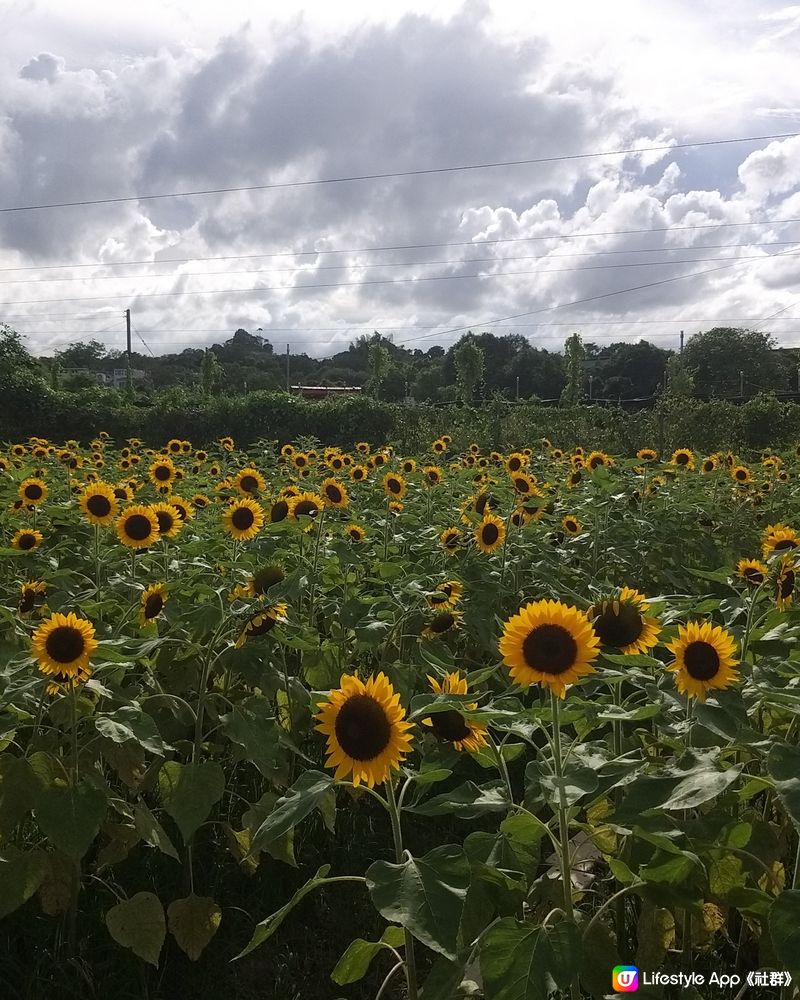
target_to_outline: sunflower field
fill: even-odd
[[[800,458],[796,449],[749,453],[641,450],[626,456],[539,439],[502,452],[444,435],[415,456],[360,440],[345,450],[308,438],[238,447],[230,437],[201,448],[175,437],[158,450],[102,433],[92,442],[29,440],[7,444],[0,454],[0,977],[4,998],[231,998],[423,1000],[567,1000],[611,995],[614,966],[696,977],[687,997],[744,996],[747,973],[759,973],[751,997],[795,996],[788,973],[800,970],[800,616],[794,603],[800,569]],[[670,997],[663,985],[640,982],[639,997]]]

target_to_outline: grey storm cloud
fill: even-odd
[[[285,327],[339,329],[299,335],[309,353],[325,353],[353,324],[457,327],[496,317],[547,309],[692,270],[690,266],[637,267],[635,255],[612,257],[602,252],[759,239],[756,229],[569,241],[570,233],[669,227],[755,218],[769,196],[796,188],[794,147],[775,143],[766,152],[729,148],[713,158],[713,183],[705,184],[698,151],[592,159],[363,181],[0,215],[0,266],[76,261],[192,258],[195,264],[161,266],[172,277],[7,286],[0,301],[97,296],[96,301],[46,307],[84,313],[78,325],[100,330],[133,301],[140,326],[158,351],[222,340],[217,331],[233,325],[261,326],[279,344]],[[237,186],[541,157],[661,143],[669,125],[642,113],[609,69],[594,61],[560,61],[546,38],[504,38],[491,32],[486,6],[469,2],[449,22],[418,15],[354,30],[335,44],[314,44],[299,23],[267,55],[245,27],[219,40],[213,52],[179,46],[121,56],[105,65],[78,65],[49,51],[31,55],[0,95],[0,179],[6,206]],[[623,320],[641,310],[680,311],[717,287],[713,274],[593,302],[579,316]],[[207,256],[505,239],[521,242],[205,263]],[[57,323],[36,322],[42,351],[65,340]],[[149,297],[147,293],[242,288],[223,294]],[[194,277],[180,271],[236,271],[250,268],[260,273]],[[540,273],[477,278],[459,276],[517,270]],[[769,280],[787,286],[789,268],[773,272]],[[413,276],[445,276],[441,281],[396,281]],[[353,283],[338,289],[308,287],[333,282]],[[539,256],[537,261],[503,261],[524,254]],[[422,328],[395,338],[429,337]],[[410,266],[354,267],[384,262]],[[603,270],[609,259],[627,266]],[[34,319],[37,307],[17,307]]]

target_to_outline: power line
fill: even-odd
[[[85,277],[78,276],[46,278],[13,279],[0,281],[0,286],[7,284],[54,283],[81,281],[85,282],[134,280],[139,281],[144,279],[225,276],[247,274],[254,275],[284,273],[303,274],[329,270],[363,270],[375,268],[401,268],[458,265],[473,263],[500,263],[533,260],[551,261],[560,257],[592,257],[596,255],[588,252],[577,254],[551,255],[523,255],[508,257],[488,257],[406,262],[384,262],[359,264],[321,265],[308,269],[303,267],[181,272],[170,272],[159,274],[131,275],[105,275]],[[611,264],[587,265],[563,268],[550,268],[537,273],[547,273],[564,271],[659,266],[672,266],[688,263],[700,263],[721,259],[720,255],[711,257],[670,260],[639,261]],[[736,259],[759,259],[769,254],[757,254]],[[707,247],[694,248],[675,248],[668,252],[679,252],[683,249],[707,250]],[[732,250],[741,249],[737,244],[727,244],[723,248]],[[609,251],[613,253],[651,252],[652,251]],[[780,245],[793,245],[797,241],[780,241]],[[504,272],[508,274],[532,272]]]
[[[708,229],[740,228],[762,226],[778,226],[799,223],[799,218],[794,218],[741,222],[721,222],[690,225],[604,231],[591,231],[580,233],[554,233],[543,235],[449,242],[438,242],[354,248],[262,252],[241,255],[203,256],[108,262],[104,261],[8,267],[0,268],[0,272],[63,269],[71,268],[135,266],[146,265],[257,259],[268,257],[291,257],[402,251],[420,249],[434,249],[454,247],[473,247],[525,242],[537,242],[553,240],[566,240],[602,237],[700,231]],[[704,247],[672,248],[640,248],[629,250],[595,250],[591,253],[624,253],[669,252],[682,249],[704,249]],[[789,241],[768,242],[747,244],[755,246],[784,245]],[[735,244],[711,245],[716,250]]]
[[[224,294],[252,294],[276,291],[293,293],[318,289],[383,285],[410,284],[428,282],[536,275],[558,272],[603,269],[609,267],[637,266],[631,265],[602,265],[573,268],[538,270],[522,270],[507,272],[491,272],[480,274],[424,276],[389,279],[371,279],[363,281],[317,283],[239,288],[188,290],[143,293],[131,292],[121,294],[26,300],[15,300],[0,303],[0,308],[5,305],[13,305],[86,301],[137,300],[160,297],[193,296]],[[794,249],[783,253],[756,256],[757,261],[766,261],[800,252]],[[645,288],[694,275],[689,273],[638,287]],[[750,257],[737,259],[724,267],[754,259]],[[606,295],[620,294],[623,289]],[[678,264],[683,262],[662,262]],[[697,274],[707,273],[700,270]]]
[[[480,323],[473,323],[466,326],[451,329],[443,333],[431,334],[416,338],[410,338],[405,342],[414,342],[435,336],[439,338],[470,330],[474,326],[501,325],[513,320],[543,313],[550,312],[612,297],[617,295],[659,286],[688,278],[695,277],[736,266],[740,261],[734,261],[730,263],[685,274],[612,291],[582,298],[558,305],[529,311]],[[777,254],[764,259],[772,259],[794,253],[793,251]]]
[[[355,175],[290,182],[280,182],[222,188],[194,190],[44,204],[2,207],[0,213],[5,213],[125,203],[139,201],[282,189],[297,188],[351,182],[448,173],[515,166],[544,164],[609,156],[628,155],[650,152],[777,140],[797,137],[800,133],[792,132],[779,134],[664,144],[644,147],[550,156],[524,159],[411,170]]]

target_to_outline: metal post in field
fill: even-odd
[[[126,383],[127,391],[130,395],[132,391],[131,353],[131,313],[130,309],[125,309],[127,341],[126,356]]]
[[[290,383],[290,346],[287,342],[286,349],[286,390],[289,394],[291,390]]]

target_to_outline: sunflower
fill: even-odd
[[[537,683],[545,684],[559,697],[565,697],[567,685],[594,671],[592,663],[598,655],[600,642],[586,614],[575,607],[551,600],[541,600],[527,605],[505,623],[499,645],[500,652],[515,682],[524,687]]]
[[[645,653],[656,645],[661,627],[657,619],[646,617],[648,602],[645,596],[632,588],[624,587],[615,594],[601,598],[590,610],[588,614],[593,623],[593,627],[603,646],[618,650],[625,655]]]
[[[636,457],[645,462],[655,462],[657,459],[657,453],[654,449],[648,448],[644,448],[637,451]]]
[[[48,493],[48,488],[45,482],[41,478],[31,477],[21,482],[18,489],[18,495],[28,507],[35,507],[40,505],[47,499]]]
[[[236,487],[242,495],[257,495],[264,492],[266,485],[264,478],[259,471],[251,467],[247,467],[239,472],[235,478]]]
[[[168,598],[168,592],[166,586],[162,583],[153,583],[141,594],[140,601],[140,611],[139,618],[140,626],[145,626],[160,615]]]
[[[721,627],[713,625],[709,622],[690,622],[685,626],[679,626],[678,637],[666,646],[675,657],[674,662],[668,665],[668,669],[676,673],[676,684],[679,692],[704,701],[709,690],[721,690],[729,687],[738,680],[737,662],[734,658],[735,650],[735,638]]]
[[[434,591],[427,597],[427,601],[430,607],[440,609],[445,609],[455,607],[460,600],[463,592],[462,584],[456,580],[449,580],[442,583],[438,584]]]
[[[27,449],[25,445],[19,444],[14,444],[11,448],[11,453],[16,457],[24,457],[27,453]]]
[[[134,492],[130,485],[123,483],[114,487],[113,490],[114,497],[119,501],[125,503],[129,503],[133,500]]]
[[[233,438],[229,436],[225,436],[219,440],[220,446],[225,450],[229,452],[233,451],[235,446]]]
[[[355,523],[351,523],[345,528],[345,533],[350,540],[357,543],[363,542],[363,541],[366,536],[366,532],[363,527]]]
[[[432,465],[427,465],[423,467],[424,482],[428,486],[434,486],[440,484],[443,478],[443,473],[440,467]]]
[[[791,557],[785,556],[780,563],[776,583],[776,603],[779,610],[784,611],[792,604],[797,581],[796,564]]]
[[[758,586],[763,583],[767,576],[768,572],[768,568],[765,563],[752,559],[741,559],[737,565],[736,572],[739,577],[751,586]]]
[[[462,618],[462,613],[448,609],[442,611],[434,616],[423,629],[422,636],[426,638],[437,638],[454,629],[458,628]]]
[[[151,505],[151,509],[157,520],[158,525],[159,537],[164,538],[176,538],[183,526],[183,521],[177,508],[165,502]]]
[[[455,553],[459,549],[461,542],[461,532],[459,528],[455,527],[450,527],[443,530],[439,536],[439,544],[449,553]]]
[[[194,495],[191,500],[192,505],[198,509],[202,509],[208,506],[211,502],[209,496],[199,493]]]
[[[718,459],[713,456],[708,456],[701,461],[700,471],[704,474],[709,474],[714,472],[718,468],[719,464]]]
[[[793,529],[782,523],[768,525],[764,530],[762,536],[762,550],[763,556],[766,560],[775,553],[797,548],[800,544],[800,537]]]
[[[323,499],[325,506],[340,509],[345,509],[349,503],[349,496],[345,485],[334,478],[330,477],[322,481],[319,488],[319,492]]]
[[[94,626],[88,621],[71,612],[67,615],[55,613],[35,631],[32,640],[32,651],[42,673],[54,675],[65,675],[70,679],[88,671],[90,657],[98,645],[95,636]]]
[[[244,498],[233,501],[223,514],[223,529],[236,540],[246,541],[255,537],[263,526],[264,514],[262,507],[258,502],[249,498]]]
[[[391,684],[382,672],[368,678],[366,682],[354,675],[342,675],[339,688],[329,692],[327,700],[320,704],[316,719],[316,729],[327,737],[327,767],[335,769],[335,778],[341,780],[350,775],[355,787],[363,781],[371,788],[386,781],[411,749],[410,723],[405,721],[405,712]]]
[[[498,549],[504,542],[506,531],[504,522],[500,518],[488,513],[474,529],[474,539],[479,549],[488,554]]]
[[[567,515],[562,520],[562,526],[566,534],[570,536],[576,536],[582,533],[583,529],[583,526],[579,519],[572,515]]]
[[[417,470],[417,462],[412,458],[406,458],[401,463],[401,471],[406,475],[411,475]]]
[[[369,469],[363,465],[358,464],[351,467],[349,472],[351,479],[355,482],[360,482],[366,480],[369,473]]]
[[[173,462],[168,456],[152,463],[149,469],[149,477],[154,486],[159,487],[169,487],[172,482],[176,477],[176,469]]]
[[[288,608],[287,604],[280,602],[260,609],[248,619],[242,632],[236,643],[236,648],[241,648],[249,639],[259,638],[271,632],[277,623],[285,621]]]
[[[422,724],[432,729],[434,734],[440,741],[451,743],[455,750],[476,752],[486,745],[487,726],[464,718],[462,714],[455,709],[442,712],[437,712],[422,720]],[[427,674],[427,678],[434,694],[449,694],[464,695],[468,694],[468,681],[457,672],[446,673],[442,683]],[[477,703],[464,703],[464,711],[474,711],[477,707]]]
[[[315,518],[324,507],[324,502],[322,498],[319,494],[312,492],[303,492],[290,499],[290,516],[293,520],[297,520],[301,516],[305,516]],[[309,523],[306,530],[310,530],[311,526]]]
[[[121,542],[131,548],[137,549],[150,547],[159,537],[159,522],[152,507],[140,505],[135,505],[125,509],[117,520],[116,527],[117,534]]]
[[[18,609],[20,614],[27,614],[34,610],[37,603],[41,600],[43,595],[47,588],[46,582],[38,580],[23,582],[20,587],[20,599]]]
[[[286,444],[281,447],[280,452],[281,456],[285,458],[290,457],[294,454],[295,448],[290,444]]]
[[[109,484],[98,482],[84,488],[79,498],[79,505],[85,516],[90,523],[98,525],[107,525],[113,522],[119,512],[119,500],[115,494],[114,490]]]
[[[43,535],[38,530],[25,528],[17,531],[10,542],[13,548],[23,551],[32,551],[38,548],[43,542]]]
[[[181,440],[177,439],[170,439],[166,446],[168,453],[173,454],[180,454],[183,449],[183,445]]]
[[[694,454],[690,449],[684,448],[680,448],[674,451],[670,459],[670,464],[677,467],[691,469],[695,469],[695,458]]]
[[[356,443],[356,450],[361,454],[365,455],[369,455],[370,451],[370,444],[363,441]]]
[[[511,476],[512,484],[516,492],[521,495],[527,495],[533,492],[537,492],[534,478],[526,473],[519,472]]]
[[[346,460],[344,455],[340,454],[334,454],[327,463],[328,467],[333,471],[340,471],[347,465]]]
[[[731,468],[730,473],[732,479],[738,484],[748,484],[752,482],[752,477],[750,469],[742,465],[738,465]]]
[[[431,446],[431,450],[436,454],[440,454],[446,451],[447,445],[445,441],[440,438],[433,442]]]
[[[608,455],[601,451],[592,451],[586,460],[586,467],[593,471],[602,466],[612,466],[614,463],[613,459]]]
[[[402,499],[405,495],[407,491],[407,485],[403,476],[396,473],[388,472],[383,479],[383,489],[387,496],[396,499]]]
[[[528,460],[526,456],[518,452],[514,452],[506,459],[505,464],[507,471],[512,474],[520,471],[528,464]]]
[[[180,519],[184,523],[192,518],[194,514],[193,504],[177,495],[172,494],[167,497],[165,502],[176,510]]]

